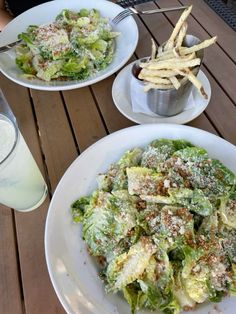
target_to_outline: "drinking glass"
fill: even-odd
[[[17,210],[24,212],[32,210],[40,206],[47,196],[47,186],[41,173],[23,137],[18,128],[17,122],[0,88],[0,203]]]

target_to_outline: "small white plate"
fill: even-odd
[[[7,52],[0,54],[0,71],[11,80],[23,86],[35,89],[52,91],[67,90],[78,88],[93,84],[106,78],[119,70],[129,59],[132,55],[136,47],[138,40],[138,30],[137,25],[133,17],[129,16],[120,23],[112,28],[120,33],[115,42],[115,51],[112,62],[103,70],[83,81],[76,80],[62,81],[55,81],[47,82],[37,79],[28,80],[22,76],[23,72],[15,65],[15,52],[13,48]],[[69,9],[74,11],[78,11],[83,8],[91,9],[93,8],[98,9],[102,17],[108,17],[110,20],[123,10],[123,8],[111,2],[102,0],[72,0],[68,1],[60,0],[43,3],[28,10],[18,16],[7,25],[0,34],[0,46],[16,41],[19,33],[24,32],[29,25],[40,25],[49,23],[55,20],[55,17],[64,9]]]
[[[112,94],[113,100],[115,104],[118,109],[124,116],[133,121],[140,124],[155,123],[167,123],[184,124],[194,119],[202,113],[205,109],[209,103],[211,96],[211,87],[209,81],[204,73],[200,70],[197,77],[201,82],[208,96],[207,100],[200,96],[195,87],[193,89],[192,94],[194,102],[194,106],[174,116],[169,117],[157,116],[153,116],[141,113],[136,113],[132,111],[132,108],[130,94],[131,68],[135,61],[127,66],[119,73],[114,81],[112,88]]]

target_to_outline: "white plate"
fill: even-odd
[[[4,75],[13,81],[21,85],[31,88],[42,90],[48,90],[52,91],[59,90],[67,90],[87,86],[102,80],[119,70],[129,59],[132,55],[136,47],[138,40],[138,29],[136,23],[132,17],[130,16],[113,28],[116,31],[120,32],[120,34],[116,39],[116,43],[115,54],[112,63],[105,69],[99,72],[92,77],[84,81],[80,81],[76,80],[72,81],[61,81],[45,82],[38,79],[28,80],[22,77],[22,72],[15,64],[15,55],[14,48],[10,51],[0,54],[0,69]],[[78,11],[82,8],[92,9],[93,8],[98,9],[102,16],[107,17],[111,19],[123,9],[119,6],[111,2],[102,0],[72,0],[68,1],[60,0],[55,1],[51,1],[37,6],[23,13],[17,17],[6,26],[0,34],[0,46],[4,46],[8,43],[13,42],[17,39],[18,34],[26,30],[27,26],[31,24],[40,25],[48,23],[54,20],[57,15],[65,8]]]
[[[220,160],[229,168],[236,173],[236,147],[222,139],[210,133],[194,128],[188,126],[168,124],[147,124],[132,127],[119,131],[105,137],[90,147],[76,159],[65,173],[57,187],[52,199],[49,209],[46,223],[45,236],[45,241],[46,259],[50,277],[58,297],[63,305],[67,313],[73,314],[77,313],[84,314],[126,314],[130,313],[129,307],[123,299],[118,295],[106,295],[104,291],[104,286],[102,282],[98,277],[98,271],[96,265],[88,253],[84,242],[81,237],[81,226],[72,223],[70,212],[70,206],[72,202],[81,196],[90,194],[96,188],[96,182],[95,178],[98,173],[106,171],[111,163],[116,162],[126,150],[137,146],[142,147],[157,138],[184,139],[188,140],[196,145],[200,145],[208,151],[211,157],[214,157]],[[226,298],[218,307],[225,314],[235,314],[236,298]],[[212,305],[208,304],[203,306],[194,312],[194,314],[215,313]],[[151,313],[149,312],[138,312],[141,313]]]
[[[200,96],[196,89],[197,88],[193,88],[192,94],[194,102],[194,106],[189,109],[182,112],[181,113],[171,117],[153,116],[141,113],[136,113],[132,111],[130,92],[131,69],[134,62],[128,65],[119,73],[114,81],[112,88],[112,94],[113,100],[117,108],[124,116],[133,121],[140,124],[153,123],[169,123],[184,124],[194,119],[198,116],[204,111],[208,104],[210,100],[211,96],[211,89],[210,84],[205,74],[200,70],[197,77],[201,82],[208,96],[207,100]]]

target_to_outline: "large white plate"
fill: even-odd
[[[133,112],[132,108],[130,92],[131,69],[135,61],[128,65],[123,69],[119,73],[114,81],[112,88],[112,94],[113,100],[118,110],[126,117],[132,121],[140,124],[157,123],[169,123],[184,124],[194,119],[200,115],[206,108],[209,103],[211,96],[211,87],[209,81],[204,73],[200,70],[197,77],[201,82],[208,96],[207,100],[200,95],[195,87],[193,87],[192,92],[192,96],[193,104],[189,108],[178,114],[174,116],[168,117],[153,115],[154,116],[142,113]]]
[[[46,259],[50,277],[58,297],[68,313],[92,314],[115,314],[113,313],[126,314],[130,313],[129,307],[121,297],[117,295],[106,295],[104,291],[104,285],[98,277],[98,271],[96,265],[88,253],[84,242],[81,237],[81,226],[72,223],[70,213],[70,206],[72,202],[81,196],[90,194],[96,188],[96,182],[95,178],[98,173],[106,171],[111,163],[116,162],[125,151],[133,147],[140,147],[144,146],[156,138],[185,139],[191,141],[193,144],[201,146],[207,150],[211,156],[220,160],[229,168],[236,173],[236,147],[222,139],[210,133],[194,128],[182,125],[166,124],[147,124],[132,127],[119,131],[105,137],[90,147],[75,160],[66,172],[58,185],[51,202],[49,209],[46,223],[45,240]],[[217,307],[225,314],[235,314],[236,298],[227,298]],[[204,306],[193,312],[196,314],[214,313],[213,306],[209,304]]]
[[[113,27],[114,30],[120,32],[120,34],[116,39],[116,43],[115,54],[112,63],[105,69],[101,71],[92,77],[84,81],[61,81],[45,82],[37,79],[33,80],[28,80],[22,77],[22,72],[15,64],[15,55],[14,48],[10,51],[0,54],[0,69],[3,74],[13,81],[21,85],[31,88],[42,90],[49,90],[53,91],[58,90],[67,90],[87,86],[106,78],[121,68],[129,59],[132,55],[136,47],[138,40],[138,29],[136,23],[132,17],[130,16],[117,25]],[[95,8],[99,10],[102,16],[107,17],[110,19],[124,9],[119,6],[111,2],[102,0],[72,0],[68,1],[60,0],[55,1],[51,1],[37,6],[23,13],[17,17],[6,26],[0,34],[0,47],[16,40],[18,34],[26,30],[27,26],[31,24],[40,25],[48,23],[54,20],[61,10],[66,8],[77,11],[82,8],[86,8],[90,9]]]

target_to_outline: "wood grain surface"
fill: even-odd
[[[10,81],[0,74],[0,85],[17,119],[21,131],[48,185],[49,194],[45,202],[38,209],[28,213],[21,213],[0,205],[0,314],[60,314],[65,312],[56,296],[48,275],[44,252],[44,233],[46,217],[51,196],[63,174],[74,159],[89,146],[108,134],[135,124],[123,116],[114,105],[111,91],[115,75],[93,85],[79,89],[61,92],[50,92],[31,90],[20,86]],[[209,105],[201,115],[187,124],[215,134],[236,145],[236,90],[235,86],[236,78],[236,34],[204,1],[192,0],[159,0],[140,5],[140,9],[185,5],[192,3],[194,7],[188,22],[189,26],[188,33],[195,35],[202,40],[217,35],[218,39],[217,44],[206,49],[202,69],[210,81],[212,91],[212,95]],[[163,43],[169,36],[181,12],[170,12],[170,13],[145,16],[135,16],[139,31],[139,41],[135,53],[129,62],[138,58],[150,55],[151,47],[151,36],[159,44]]]

